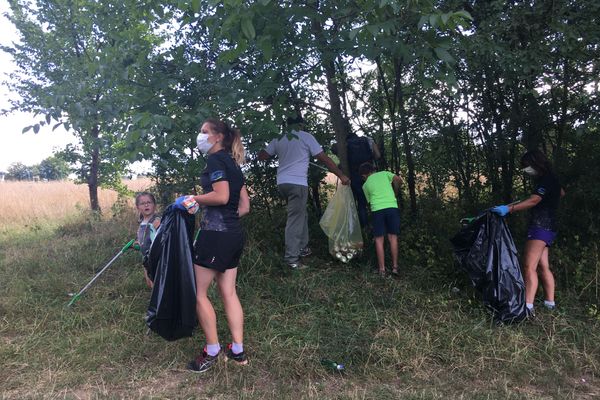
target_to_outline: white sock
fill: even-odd
[[[220,351],[221,347],[219,343],[215,344],[207,344],[206,347],[206,351],[209,356],[216,356]]]
[[[545,306],[548,307],[555,307],[556,305],[554,301],[545,300],[544,303]]]
[[[231,351],[235,354],[239,354],[243,352],[243,343],[237,343],[233,342],[232,344]]]
[[[526,305],[527,309],[532,310],[534,307],[535,306],[531,303],[526,303]]]

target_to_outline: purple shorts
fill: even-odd
[[[556,237],[556,232],[537,227],[529,227],[527,235],[527,240],[540,240],[546,243],[546,247],[550,247]]]

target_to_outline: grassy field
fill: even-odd
[[[21,229],[3,229],[0,238],[0,399],[94,399],[98,398],[241,399],[587,399],[600,397],[600,323],[573,294],[559,292],[561,311],[552,313],[539,310],[537,319],[515,326],[496,326],[474,295],[463,275],[455,270],[447,237],[456,227],[439,227],[434,233],[424,224],[404,227],[401,244],[403,273],[400,279],[381,279],[370,271],[375,259],[369,253],[351,265],[336,264],[327,254],[327,241],[317,228],[310,233],[314,255],[307,260],[311,268],[296,273],[282,269],[280,261],[284,220],[283,210],[273,210],[272,218],[255,211],[245,219],[248,241],[239,274],[239,293],[245,312],[245,345],[251,359],[250,366],[241,368],[221,362],[216,368],[200,376],[185,371],[185,364],[199,352],[204,338],[199,330],[193,337],[169,343],[154,335],[146,335],[145,312],[150,294],[143,281],[139,255],[132,251],[116,262],[72,308],[66,308],[70,293],[78,291],[135,233],[135,213],[126,210],[116,217],[93,219],[75,209],[51,215],[56,224],[46,224],[43,217]],[[326,370],[318,362],[324,356],[347,364],[344,375]],[[222,344],[230,342],[220,301],[215,300]],[[20,209],[11,203],[11,213],[26,214],[30,203],[22,202]],[[8,208],[1,185],[0,211]],[[69,193],[51,197],[60,203]],[[59,207],[47,201],[48,211]]]
[[[80,185],[66,180],[62,181],[36,182],[30,181],[8,181],[0,182],[0,229],[4,231],[21,227],[29,228],[48,224],[55,220],[62,220],[66,217],[78,214],[85,210],[89,209],[89,195],[87,185]],[[117,194],[114,190],[99,189],[99,200],[102,210],[108,210],[117,201]],[[151,184],[150,179],[142,179],[123,181],[130,190],[139,191],[147,189]]]

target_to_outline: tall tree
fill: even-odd
[[[71,160],[80,165],[78,177],[88,185],[91,209],[99,212],[98,187],[103,184],[117,184],[127,162],[121,151],[125,120],[123,116],[129,112],[133,102],[126,88],[132,64],[152,51],[156,41],[152,33],[153,12],[136,1],[112,2],[85,0],[11,0],[9,20],[16,26],[20,37],[19,41],[1,49],[12,55],[19,69],[11,78],[10,87],[21,96],[13,102],[13,108],[32,112],[45,117],[31,128],[37,133],[40,125],[53,123],[55,128],[61,124],[74,131],[80,143],[72,148]]]

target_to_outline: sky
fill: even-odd
[[[0,115],[0,172],[6,172],[10,165],[17,162],[30,166],[37,164],[50,156],[55,152],[64,148],[69,143],[78,143],[76,137],[61,126],[52,132],[52,123],[48,126],[42,126],[36,135],[32,130],[22,134],[23,128],[34,124],[39,121],[42,117],[34,117],[31,113],[15,112],[7,115]],[[9,45],[19,39],[15,28],[4,15],[9,9],[8,1],[0,0],[0,44]],[[0,50],[0,83],[8,79],[7,75],[16,68],[10,56]],[[9,100],[14,100],[19,98],[17,94],[11,93],[6,86],[0,84],[0,110],[8,109],[10,105]],[[137,173],[146,172],[151,169],[150,162],[136,162],[130,168]]]
[[[40,119],[28,113],[16,112],[6,115],[0,115],[0,171],[6,171],[9,165],[16,162],[20,162],[26,165],[37,164],[46,158],[52,155],[54,151],[64,148],[67,144],[76,142],[76,138],[61,127],[52,132],[52,126],[43,126],[37,134],[31,130],[23,135],[22,131],[24,127],[32,125]],[[14,27],[3,15],[10,9],[6,0],[0,0],[0,44],[8,45],[18,40],[18,36]],[[0,80],[5,81],[8,73],[14,70],[15,66],[10,55],[0,51]],[[11,93],[5,85],[0,85],[0,109],[7,109],[9,105],[9,99],[18,99],[18,95]]]

